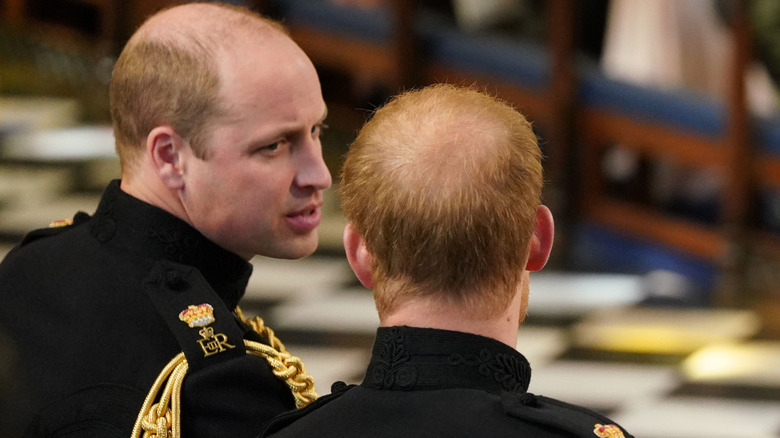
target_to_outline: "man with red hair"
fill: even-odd
[[[361,130],[345,158],[340,189],[342,208],[349,222],[343,236],[348,260],[360,283],[373,290],[380,321],[372,357],[361,385],[335,384],[332,393],[297,412],[284,414],[268,427],[264,437],[398,437],[421,436],[456,437],[629,437],[622,429],[598,413],[528,392],[532,367],[515,348],[518,327],[527,313],[530,272],[544,268],[551,250],[554,228],[551,213],[540,201],[543,181],[541,155],[535,134],[526,118],[503,101],[472,89],[440,84],[400,95],[379,110]]]

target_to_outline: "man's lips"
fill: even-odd
[[[305,208],[289,214],[285,217],[287,224],[294,230],[302,232],[308,232],[313,230],[320,224],[322,219],[321,204],[316,205],[312,205]]]

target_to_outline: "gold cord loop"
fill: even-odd
[[[273,330],[265,325],[263,320],[259,316],[249,319],[245,318],[239,306],[235,308],[236,314],[241,320],[249,325],[253,330],[269,340],[270,346],[252,341],[245,341],[247,351],[265,358],[272,368],[274,375],[284,381],[291,390],[296,402],[296,407],[301,408],[316,400],[318,394],[316,393],[312,376],[306,373],[303,362],[297,357],[290,354],[279,339],[275,335]]]
[[[131,438],[181,438],[180,426],[181,412],[181,388],[188,369],[188,364],[184,353],[179,353],[163,369],[152,386],[144,402],[133,429]],[[265,326],[264,322],[259,316],[247,320],[238,306],[235,310],[237,316],[259,334],[268,339],[271,346],[254,341],[244,340],[247,353],[262,357],[267,361],[276,377],[284,381],[291,390],[298,408],[306,406],[318,397],[314,387],[313,378],[307,373],[301,360],[289,353],[281,342],[274,334],[273,330]]]
[[[179,353],[164,368],[153,384],[145,400],[136,422],[131,436],[135,438],[141,437],[146,438],[157,438],[180,437],[180,402],[181,386],[188,369],[188,365],[184,353]],[[163,383],[165,387],[158,402],[154,403]]]

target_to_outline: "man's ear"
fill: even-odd
[[[372,256],[367,249],[363,237],[358,233],[350,222],[346,226],[343,233],[343,241],[348,261],[352,269],[361,283],[366,287],[370,289],[374,288],[371,266]]]
[[[551,251],[554,237],[554,221],[550,211],[545,205],[540,205],[537,209],[533,235],[531,240],[528,260],[526,266],[526,270],[531,271],[537,271],[542,269],[546,264]]]
[[[150,156],[156,173],[165,186],[172,190],[180,190],[184,185],[183,172],[184,174],[184,162],[182,154],[187,145],[186,140],[182,139],[171,126],[164,125],[153,128],[147,137],[146,147],[147,152]]]

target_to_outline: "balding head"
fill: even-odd
[[[400,95],[378,111],[364,127],[351,147],[344,165],[340,190],[344,213],[364,240],[373,258],[373,281],[380,316],[393,310],[405,300],[418,296],[438,294],[441,299],[470,306],[477,313],[487,315],[503,310],[516,291],[524,269],[542,186],[541,154],[529,122],[509,105],[479,91],[441,84]]]
[[[279,24],[243,8],[223,4],[209,3],[191,3],[163,10],[148,19],[129,40],[128,45],[144,42],[154,42],[182,49],[198,50],[198,46],[202,49],[213,51],[230,49],[239,41],[248,37],[257,37],[270,32],[286,33]]]
[[[226,115],[226,109],[220,100],[220,65],[225,59],[238,57],[236,53],[250,41],[254,44],[252,56],[261,56],[264,44],[275,38],[287,38],[282,27],[274,22],[243,8],[211,3],[191,3],[167,9],[149,18],[129,40],[115,66],[110,87],[111,110],[118,152],[122,163],[123,173],[130,172],[142,150],[148,134],[156,126],[171,125],[181,137],[189,140],[194,150],[202,157],[206,157],[208,153],[203,144],[210,125]]]

